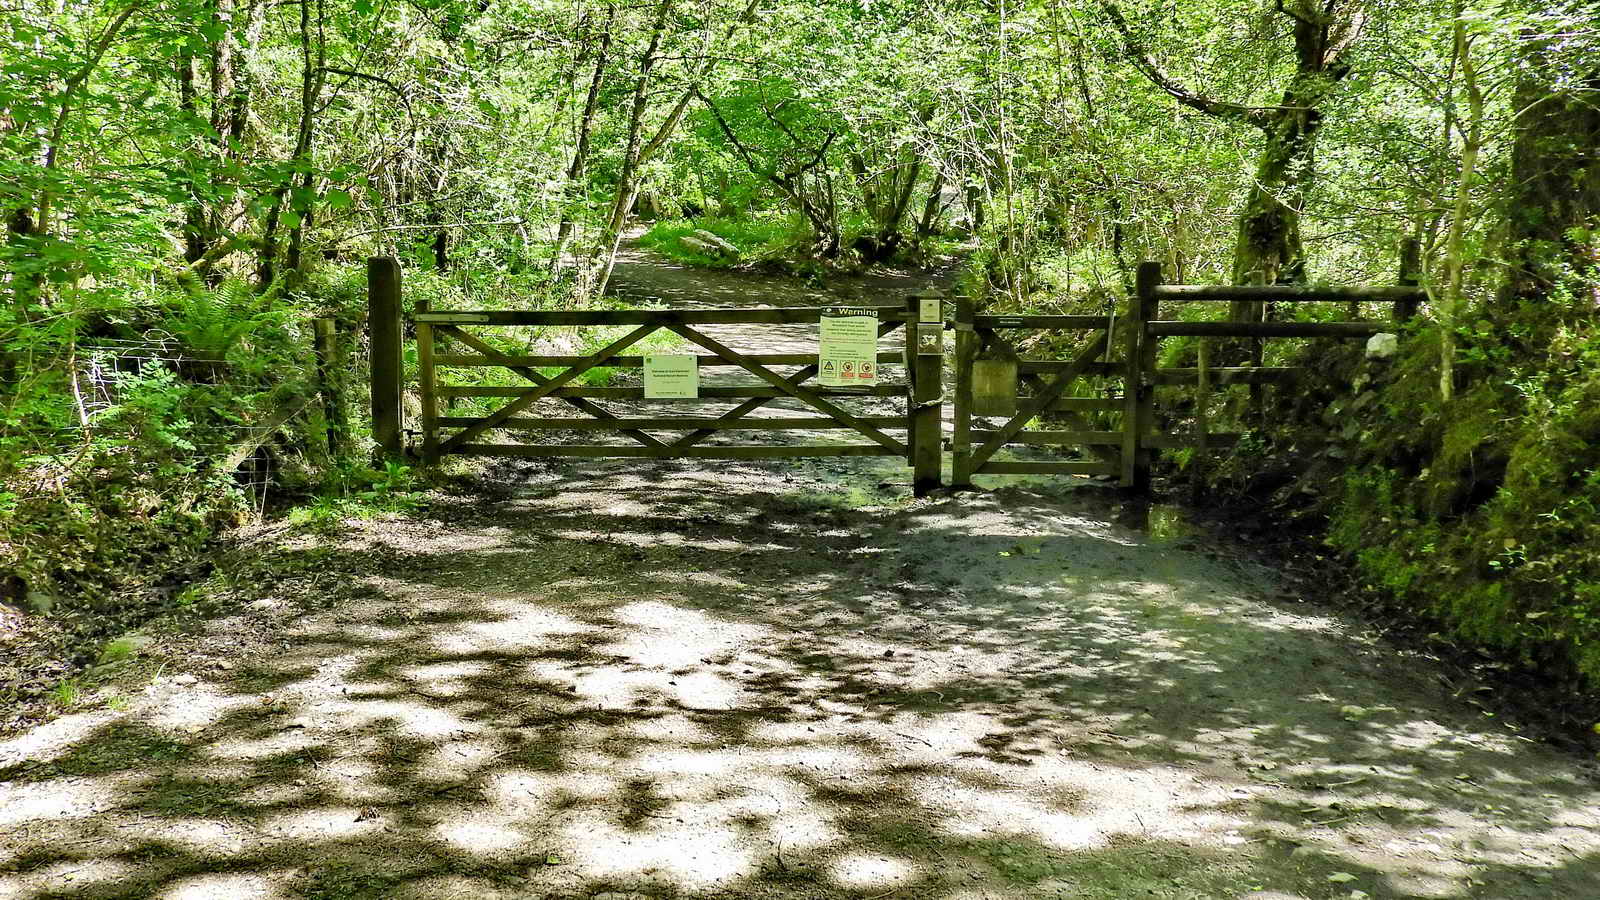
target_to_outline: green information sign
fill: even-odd
[[[692,355],[651,355],[645,357],[643,371],[645,399],[698,398],[698,370],[696,357]]]

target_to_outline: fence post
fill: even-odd
[[[1402,241],[1400,251],[1400,268],[1398,282],[1401,286],[1418,286],[1419,281],[1421,249],[1420,242],[1414,238],[1407,238]],[[1392,318],[1398,323],[1403,323],[1414,317],[1418,313],[1419,303],[1414,299],[1395,301]]]
[[[971,297],[961,296],[956,299],[955,328],[955,400],[952,445],[953,486],[957,488],[972,488],[972,470],[971,425],[973,396],[972,370],[977,351],[977,337],[975,327],[975,302]]]
[[[433,360],[434,348],[433,325],[420,323],[416,327],[416,341],[422,441],[422,459],[425,464],[433,465],[439,462],[435,364]]]
[[[313,339],[318,387],[322,400],[327,431],[328,452],[336,458],[342,453],[347,428],[344,405],[342,349],[337,338],[336,324],[333,319],[321,318],[313,320]]]
[[[921,498],[941,486],[942,464],[942,404],[943,318],[924,324],[920,315],[921,296],[911,296],[907,302],[906,324],[907,342],[907,368],[910,381],[908,436],[914,495]]]
[[[371,407],[372,433],[375,441],[385,455],[397,457],[402,453],[403,413],[402,399],[404,366],[401,321],[401,274],[397,261],[388,257],[373,257],[368,260],[368,324],[370,349]]]
[[[1153,420],[1153,388],[1146,384],[1146,374],[1154,367],[1157,340],[1147,335],[1147,322],[1154,317],[1158,303],[1153,290],[1162,281],[1160,262],[1141,262],[1137,270],[1135,296],[1130,298],[1127,320],[1125,384],[1121,486],[1143,492],[1150,488],[1151,452],[1143,443],[1143,435]]]

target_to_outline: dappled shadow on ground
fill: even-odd
[[[502,498],[443,500],[429,520],[363,524],[333,547],[303,539],[280,552],[345,577],[349,597],[327,609],[316,597],[272,597],[243,615],[281,617],[283,640],[194,685],[164,677],[130,710],[69,719],[0,747],[0,897],[586,897],[609,892],[688,897],[1351,897],[1582,897],[1600,877],[1595,786],[1574,761],[1518,739],[1316,613],[1257,599],[1274,586],[1199,542],[1164,543],[1116,524],[1116,500],[1094,491],[1054,495],[1020,488],[927,503],[835,482],[833,462],[788,467],[592,464]]]

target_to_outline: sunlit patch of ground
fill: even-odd
[[[515,496],[442,502],[433,518],[359,524],[333,544],[283,547],[340,573],[347,599],[291,597],[253,612],[276,630],[234,668],[181,684],[169,670],[124,710],[71,716],[0,744],[0,897],[512,897],[1121,898],[1581,897],[1600,881],[1600,790],[1583,764],[1523,739],[1435,688],[1427,671],[1346,637],[1336,617],[1256,599],[1277,592],[1268,574],[1118,526],[1106,498],[1022,489],[916,504],[891,493],[877,509],[804,499],[843,476],[827,465],[731,466],[715,475],[681,465],[590,464],[566,487],[547,479]]]

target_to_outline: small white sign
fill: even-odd
[[[920,301],[919,320],[924,323],[931,322],[943,322],[943,317],[941,301],[939,297],[922,297]]]
[[[698,371],[697,358],[693,355],[650,355],[645,357],[643,371],[645,399],[698,398]]]
[[[818,382],[823,386],[842,387],[870,386],[877,384],[878,311],[871,308],[829,308],[824,311],[820,321],[820,334],[818,360],[819,369]]]

